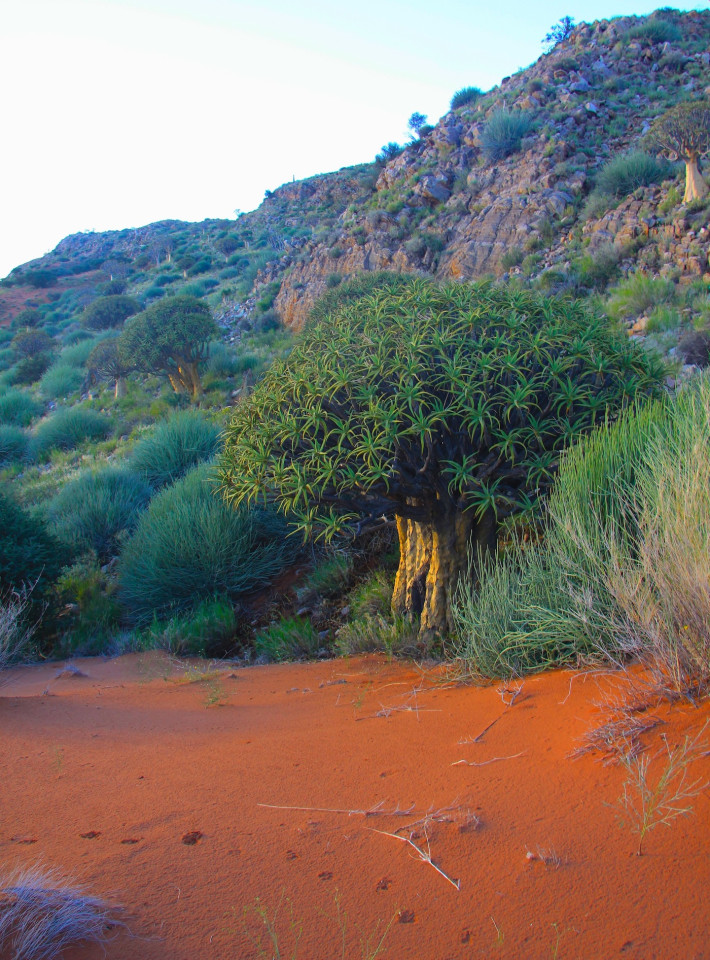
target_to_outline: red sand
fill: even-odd
[[[334,960],[342,955],[338,909],[347,916],[347,959],[361,960],[360,941],[392,921],[380,958],[394,960],[456,960],[473,957],[664,960],[710,957],[708,789],[693,799],[694,813],[648,833],[643,857],[636,856],[637,835],[619,823],[623,769],[594,753],[571,759],[583,736],[609,718],[597,705],[621,700],[629,684],[620,675],[556,672],[528,678],[516,700],[492,687],[446,686],[412,666],[370,658],[242,669],[219,668],[219,678],[200,679],[195,668],[152,654],[76,662],[88,676],[60,676],[56,664],[10,670],[0,691],[0,864],[5,867],[43,862],[83,882],[90,891],[122,904],[131,935],[120,933],[106,950],[109,960],[238,960],[277,955],[265,944],[261,955],[249,936],[264,930],[254,909],[257,898],[276,923],[283,958],[289,957],[293,927],[304,926],[297,954],[302,960]],[[650,753],[702,730],[710,706],[652,704],[640,717],[663,720],[642,738]],[[461,890],[401,841],[377,831],[409,836]],[[710,778],[710,756],[695,761],[690,777]],[[67,953],[68,960],[94,960],[101,950]],[[650,768],[651,780],[663,764],[656,758]]]

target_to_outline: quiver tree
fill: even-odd
[[[596,423],[655,386],[661,375],[660,365],[580,305],[482,283],[441,285],[429,280],[394,277],[361,301],[349,302],[306,330],[287,360],[275,364],[248,400],[238,407],[229,429],[220,471],[223,493],[234,504],[263,497],[295,516],[303,533],[331,538],[349,528],[359,531],[395,519],[399,535],[400,561],[393,598],[394,613],[421,616],[421,639],[451,630],[450,602],[460,576],[468,567],[468,548],[472,542],[484,552],[494,548],[500,522],[530,508],[551,483],[562,448]]]
[[[683,202],[687,203],[708,195],[708,187],[700,171],[698,163],[700,157],[710,149],[710,102],[691,102],[679,104],[654,121],[646,137],[647,142],[659,152],[663,153],[670,159],[684,161],[686,168],[686,178]]]
[[[154,373],[162,372],[166,374],[175,392],[189,392],[195,399],[203,392],[199,374],[199,364],[206,358],[209,341],[218,335],[218,329],[205,302],[190,296],[175,296],[159,301],[126,322],[118,343],[118,352],[123,363],[131,368]]]
[[[115,399],[119,399],[125,396],[127,391],[126,378],[132,368],[123,360],[119,352],[117,337],[101,340],[93,349],[87,359],[86,364],[89,375],[99,382],[108,382],[114,384]]]

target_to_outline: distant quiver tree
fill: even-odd
[[[427,279],[385,275],[371,294],[356,300],[345,283],[342,303],[308,327],[288,358],[274,365],[250,397],[238,407],[230,428],[220,470],[223,493],[233,505],[262,498],[293,514],[305,535],[334,536],[396,521],[401,554],[392,603],[395,614],[419,615],[422,640],[452,629],[450,605],[460,577],[468,568],[469,544],[484,552],[494,549],[501,520],[532,508],[552,481],[562,449],[595,424],[656,387],[662,374],[659,364],[609,327],[608,321],[577,304],[486,284],[440,284]]]
[[[670,159],[684,161],[686,169],[686,178],[683,202],[687,203],[707,196],[709,188],[699,169],[699,158],[710,149],[710,103],[706,101],[679,103],[653,122],[646,138],[647,142],[659,152],[663,153]]]

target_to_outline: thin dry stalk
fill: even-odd
[[[80,887],[66,884],[54,870],[33,866],[6,874],[0,880],[0,953],[9,950],[13,960],[56,960],[68,946],[87,943],[103,945],[109,941],[111,931],[124,925],[116,919],[114,910],[101,900],[87,895]]]
[[[23,623],[24,615],[28,609],[32,587],[19,590],[13,590],[4,596],[0,596],[0,671],[12,663],[22,658],[28,648],[35,626],[28,626]],[[4,681],[0,678],[0,684]]]

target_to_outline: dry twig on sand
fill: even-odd
[[[425,828],[425,833],[427,848],[427,853],[423,850],[412,841],[411,837],[405,837],[398,834],[369,828],[375,832],[395,839],[405,843],[413,848],[421,861],[428,864],[447,881],[460,892],[460,880],[452,878],[433,862],[429,845],[428,835]]]

